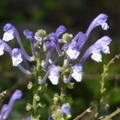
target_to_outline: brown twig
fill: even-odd
[[[91,107],[90,107],[87,109],[82,113],[72,120],[79,120],[80,119],[88,113],[92,112],[91,111]]]

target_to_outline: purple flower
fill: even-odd
[[[28,74],[28,71],[30,72],[33,72],[33,70],[31,69],[26,59],[24,57],[22,54],[21,50],[17,48],[15,48],[12,50],[12,55],[11,56],[12,56],[12,63],[13,63],[13,66],[18,66],[21,71],[26,74]],[[20,66],[20,63],[23,61],[27,69],[26,71],[24,68],[22,68],[22,66]],[[27,70],[29,70],[27,71]],[[21,68],[22,68],[22,69]]]
[[[109,27],[107,23],[106,23],[108,16],[105,14],[102,13],[98,15],[91,23],[88,28],[86,32],[86,35],[89,36],[90,32],[96,27],[100,25],[101,25],[103,30],[107,30]]]
[[[4,53],[5,46],[3,41],[1,39],[0,42],[0,55],[3,55]]]
[[[20,90],[16,90],[11,97],[9,102],[7,106],[6,104],[4,105],[3,106],[1,110],[0,119],[0,120],[4,120],[7,119],[8,116],[12,108],[14,103],[16,100],[21,98],[22,96],[22,92]]]
[[[45,41],[45,48],[47,52],[46,59],[44,64],[43,67],[46,67],[48,65],[49,61],[50,58],[53,52],[54,48],[54,42],[52,40],[51,42],[47,41],[46,43]]]
[[[61,51],[59,47],[59,42],[58,37],[63,34],[66,30],[66,28],[62,25],[60,26],[59,26],[55,33],[53,33],[49,34],[50,41],[51,39],[54,43],[54,45],[59,56],[60,55],[61,57]]]
[[[0,41],[0,55],[3,55],[4,53],[4,51],[7,51],[11,56],[12,51],[9,45],[5,42],[1,40]]]
[[[73,59],[77,59],[78,55],[79,57],[80,51],[78,50],[77,43],[76,41],[72,41],[68,48],[67,52],[66,50],[67,55],[71,58],[69,59],[75,60]]]
[[[107,36],[103,36],[102,38],[97,40],[95,43],[95,44],[99,44],[103,47],[102,52],[104,52],[106,54],[110,54],[109,46],[108,46],[112,40],[111,38]]]
[[[13,35],[17,40],[18,43],[22,51],[22,52],[26,59],[30,61],[32,59],[26,52],[21,41],[21,39],[17,30],[12,24],[8,23],[4,26],[3,30],[6,32],[7,32],[8,37],[5,35],[4,39],[3,37],[4,41],[10,41],[8,40],[13,37],[10,37]],[[11,35],[8,35],[9,32]],[[5,38],[6,38],[6,39],[5,40]]]
[[[88,38],[89,37],[85,36],[87,35],[82,33],[79,37],[77,44],[78,50],[80,51]]]
[[[83,74],[82,65],[80,64],[75,64],[77,65],[73,65],[75,66],[73,67],[71,76],[78,82],[81,82]]]
[[[103,47],[100,44],[94,44],[87,49],[84,55],[83,55],[83,57],[81,58],[80,62],[78,63],[83,64],[85,61],[89,57],[89,55],[91,55],[91,58],[97,62],[102,62],[102,57],[100,53],[103,50]],[[92,54],[92,55],[91,54]]]
[[[13,33],[14,32],[14,28],[13,28],[12,24],[8,23],[4,26],[3,30],[6,32]]]
[[[77,82],[81,82],[83,74],[84,74],[83,71],[82,65],[78,63],[79,64],[74,65],[70,73],[68,78],[65,80],[64,79],[64,83],[66,83],[70,82],[70,81],[72,78],[73,77]]]
[[[30,39],[34,38],[33,33],[32,32],[28,30],[24,30],[23,33],[26,37],[26,39]]]
[[[12,59],[13,66],[18,66],[18,67],[23,73],[27,74],[30,73],[19,64],[22,62],[22,55],[20,49],[14,48],[12,51],[10,47],[7,43],[3,42],[5,41],[0,40],[0,55],[3,55],[4,53],[4,51],[6,51],[11,55]],[[26,63],[24,58],[24,62],[27,68],[30,72],[32,72],[27,62]]]
[[[57,85],[58,84],[60,75],[59,76],[59,71],[58,67],[53,64],[51,64],[48,68],[48,70],[46,74],[42,80],[38,82],[40,83],[38,84],[43,84],[46,80],[48,77],[49,79],[53,85]]]
[[[6,32],[3,34],[3,40],[7,42],[13,39],[14,39],[14,34],[13,36],[14,30],[11,24],[9,23],[8,23],[4,26],[3,30]]]
[[[53,85],[57,85],[58,84],[60,75],[59,74],[59,70],[57,66],[53,65],[51,65],[49,69],[50,72],[48,77]]]
[[[70,107],[65,104],[63,104],[61,108],[61,114],[66,114],[66,115],[70,114],[70,111],[71,107]]]
[[[13,66],[18,66],[23,60],[21,52],[21,50],[17,48],[14,48],[12,51],[12,60]]]
[[[27,39],[31,40],[30,41],[32,53],[35,58],[37,57],[35,49],[35,43],[34,36],[32,32],[28,30],[24,30],[23,32]]]
[[[57,38],[61,35],[66,31],[66,28],[62,25],[58,27],[56,31],[56,36]]]
[[[72,60],[73,60],[77,59],[80,53],[80,51],[86,41],[88,37],[87,38],[86,34],[81,33],[83,32],[78,32],[78,34],[76,35],[71,43],[66,51],[66,53],[67,53],[69,57],[67,59],[66,66],[68,66],[72,58]]]

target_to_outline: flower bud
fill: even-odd
[[[74,87],[74,83],[69,82],[68,81],[67,86],[69,89],[73,89]]]
[[[34,97],[36,101],[39,101],[40,99],[40,97],[36,94],[35,93]]]
[[[28,111],[30,111],[32,107],[32,105],[28,103],[27,102],[26,109]]]
[[[32,81],[31,83],[30,81],[27,86],[28,89],[32,89],[33,85]]]
[[[64,43],[69,43],[73,36],[74,35],[66,33],[62,35],[62,39]]]
[[[45,106],[45,104],[43,103],[38,103],[37,106],[38,107],[44,108]]]
[[[38,30],[35,34],[35,38],[36,36],[37,40],[41,42],[41,39],[45,37],[46,33],[46,31],[42,29]]]

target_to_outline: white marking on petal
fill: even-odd
[[[57,66],[53,65],[51,65],[49,69],[50,71],[50,75],[48,77],[53,85],[57,85],[58,84],[60,75],[59,74],[59,70]]]
[[[75,49],[73,50],[69,48],[68,49],[66,52],[70,58],[70,59],[74,60],[75,58],[76,60],[79,55],[81,53],[79,51]]]
[[[93,53],[91,56],[91,58],[97,62],[102,62],[102,57],[100,53]]]
[[[74,72],[73,71],[72,76],[77,82],[81,82],[82,80],[83,72],[80,73]]]
[[[0,45],[0,55],[3,55],[4,53],[4,46],[2,45]]]
[[[14,37],[12,33],[5,32],[3,35],[3,40],[7,42],[13,39],[14,39]]]
[[[12,60],[13,66],[17,66],[24,60],[20,57],[22,56],[19,57],[16,57],[12,56]]]
[[[103,30],[108,30],[109,28],[108,24],[105,22],[104,21],[101,25]]]
[[[52,74],[51,73],[48,77],[53,85],[57,85],[59,80],[59,76],[57,76]]]
[[[103,46],[103,50],[102,51],[106,54],[110,54],[110,51],[109,46]]]

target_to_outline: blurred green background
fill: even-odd
[[[100,97],[99,87],[100,87],[99,81],[101,78],[100,74],[104,71],[102,66],[112,59],[116,54],[120,54],[120,6],[120,0],[0,0],[0,37],[2,40],[3,32],[3,26],[7,23],[11,23],[15,25],[21,36],[23,44],[24,44],[25,48],[30,55],[31,53],[29,43],[29,41],[25,39],[24,35],[22,33],[24,29],[28,29],[34,32],[41,28],[46,30],[49,35],[50,32],[54,32],[59,25],[63,25],[68,28],[67,32],[72,33],[74,36],[78,31],[86,32],[87,28],[91,22],[98,14],[103,13],[107,14],[109,16],[108,23],[110,27],[108,31],[104,31],[99,27],[95,28],[92,32],[89,39],[86,43],[81,53],[82,55],[88,47],[92,44],[98,39],[103,36],[106,35],[110,36],[113,40],[110,46],[111,54],[109,55],[103,55],[103,63],[97,63],[89,58],[84,65],[84,75],[82,83],[75,83],[75,88],[72,90],[68,90],[68,94],[71,94],[74,100],[72,108],[73,119],[76,116],[81,113],[90,106],[95,103],[99,101]],[[12,67],[11,60],[10,56],[6,53],[0,57],[0,92],[1,92],[7,89],[8,91],[3,103],[7,103],[10,97],[14,90],[19,89],[23,90],[23,99],[16,102],[10,115],[8,119],[13,119],[17,118],[18,119],[24,118],[30,114],[26,112],[25,107],[27,103],[32,101],[32,91],[28,91],[26,87],[27,83],[31,80],[33,80],[33,76],[27,76],[22,73],[17,67]],[[101,110],[101,115],[109,114],[117,109],[117,107],[120,107],[120,64],[120,60],[116,60],[115,63],[110,66],[108,73],[108,77],[106,77],[106,81],[105,85],[107,89],[105,93],[106,100],[105,103],[107,103],[111,106],[106,110]],[[49,114],[48,110],[52,97],[55,92],[59,92],[59,88],[57,86],[53,86],[49,81],[48,89],[42,94],[43,100],[46,104],[45,110],[41,109],[39,111],[42,116],[41,120],[46,120]],[[12,40],[9,44],[13,47],[17,47],[17,42]],[[119,116],[115,116],[112,120],[119,120],[120,118]]]

